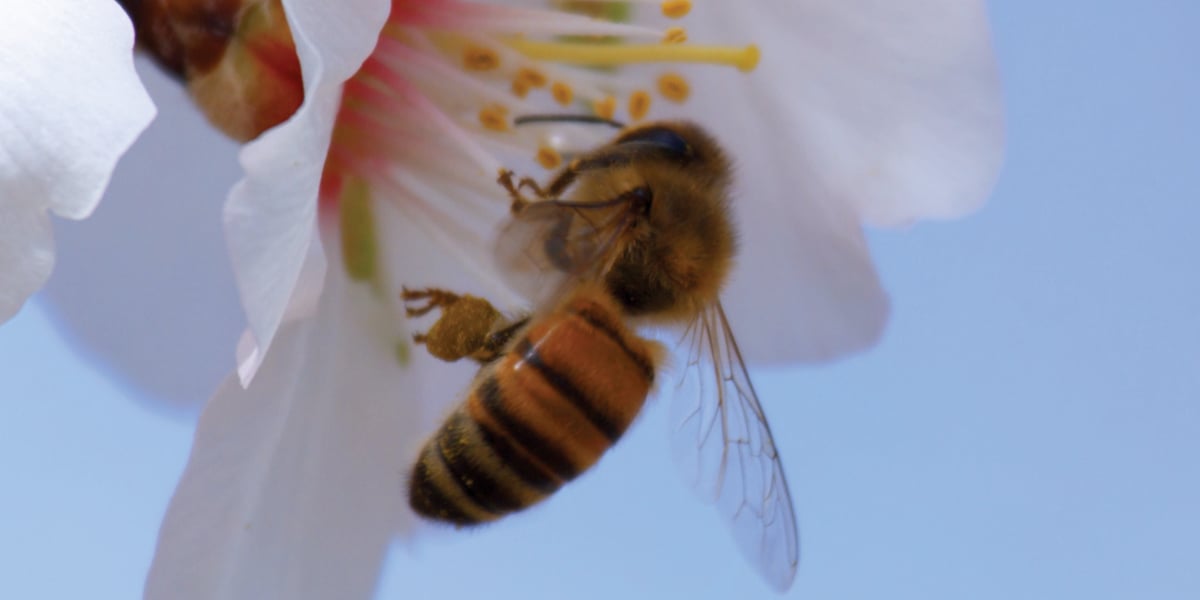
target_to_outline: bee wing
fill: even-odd
[[[498,236],[495,248],[497,266],[511,287],[526,297],[539,301],[548,299],[571,280],[592,278],[607,268],[606,256],[630,220],[627,200],[621,199],[596,203],[583,203],[553,200],[541,201],[527,205],[515,214]]]
[[[791,585],[799,560],[798,532],[790,494],[770,429],[720,304],[715,302],[690,325],[683,338],[688,358],[681,374],[672,404],[675,428],[672,432],[672,444],[679,466],[699,494],[708,501],[715,502],[719,512],[727,519],[740,549],[772,586],[783,592]]]

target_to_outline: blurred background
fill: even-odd
[[[960,221],[870,234],[877,265],[894,302],[891,326],[879,347],[835,365],[753,373],[788,469],[801,527],[803,558],[790,598],[1067,598],[1200,599],[1200,237],[1200,40],[1200,5],[1174,0],[1119,4],[1073,1],[995,3],[990,7],[1009,114],[1008,158],[996,193],[982,212]],[[155,167],[161,187],[146,191],[142,173],[119,169],[109,196],[136,189],[163,197],[162,214],[128,214],[119,202],[105,202],[87,223],[58,222],[59,264],[49,289],[0,331],[0,598],[139,598],[163,512],[188,455],[196,410],[151,403],[80,357],[102,352],[118,364],[137,357],[131,349],[87,346],[63,337],[54,319],[70,317],[65,280],[87,280],[90,231],[116,226],[149,228],[151,235],[195,235],[194,243],[220,245],[219,203],[187,200],[223,193],[238,177],[235,147],[204,127],[172,82],[144,67],[161,116],[196,131],[185,144],[212,157],[201,173],[156,155],[176,134],[156,124],[125,161]],[[598,468],[537,509],[469,534],[430,535],[394,548],[378,598],[453,598],[776,597],[743,561],[719,520],[681,484],[669,457],[665,403],[657,403]],[[203,284],[230,275],[189,256],[165,256],[128,275],[131,282],[170,274],[197,281],[193,311],[238,312],[235,296]],[[234,345],[238,329],[187,331],[188,344],[162,338],[162,353],[184,353],[193,342]],[[203,398],[219,373],[162,372],[162,382]],[[134,321],[91,323],[99,330],[157,332],[152,297]],[[138,244],[108,241],[114,261],[138,257]]]

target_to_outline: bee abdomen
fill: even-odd
[[[617,441],[641,411],[655,374],[648,343],[628,333],[621,322],[609,314],[615,309],[584,299],[568,304],[565,311],[537,321],[481,379],[464,404],[447,421],[424,449],[411,477],[410,500],[414,510],[426,517],[463,525],[490,521],[543,500],[597,462],[606,450]]]
[[[474,419],[462,407],[454,412],[422,450],[410,480],[410,504],[416,512],[428,518],[464,525],[490,521],[534,503],[557,489],[560,483],[535,470],[536,466],[512,456],[511,442]]]

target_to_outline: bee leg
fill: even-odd
[[[406,304],[406,316],[411,317],[423,316],[435,308],[448,306],[458,301],[461,297],[451,292],[434,288],[430,288],[419,290],[412,290],[402,287],[401,298]],[[416,300],[429,300],[424,306],[413,307],[407,305]]]
[[[534,201],[527,198],[520,192],[524,188],[529,188],[539,201],[553,200],[559,198],[577,177],[578,172],[576,168],[578,161],[574,161],[560,173],[544,188],[539,185],[536,180],[530,177],[522,177],[514,184],[513,179],[514,173],[509,170],[501,170],[497,181],[508,193],[512,200],[511,213],[518,214]]]
[[[524,210],[532,201],[524,197],[520,191],[521,185],[514,184],[513,179],[514,173],[510,170],[501,169],[497,181],[508,193],[512,201],[510,211],[514,214],[518,214]],[[522,182],[527,178],[523,178]]]
[[[487,300],[469,295],[460,295],[438,289],[410,290],[403,288],[401,298],[407,303],[423,300],[428,301],[422,306],[406,306],[406,314],[411,317],[421,316],[437,308],[441,308],[441,316],[427,332],[414,334],[413,342],[425,345],[429,353],[435,357],[451,363],[466,357],[473,357],[482,348],[486,347],[488,335],[505,319]]]
[[[574,159],[561,172],[552,179],[544,189],[540,188],[534,181],[530,180],[529,181],[536,193],[543,198],[560,198],[566,190],[577,178],[581,171],[580,167],[581,163],[579,159]],[[524,184],[528,178],[524,178],[521,183]]]
[[[512,339],[529,321],[529,316],[503,324],[489,332],[480,348],[471,354],[471,358],[483,364],[489,363],[500,357]]]

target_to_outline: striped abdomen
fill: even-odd
[[[625,327],[614,302],[602,293],[588,289],[579,292],[555,312],[534,321],[497,362],[482,371],[475,388],[424,447],[410,479],[410,503],[416,512],[428,518],[464,525],[493,520],[544,499],[591,466],[624,433],[643,406],[653,381],[657,345],[637,337]]]

